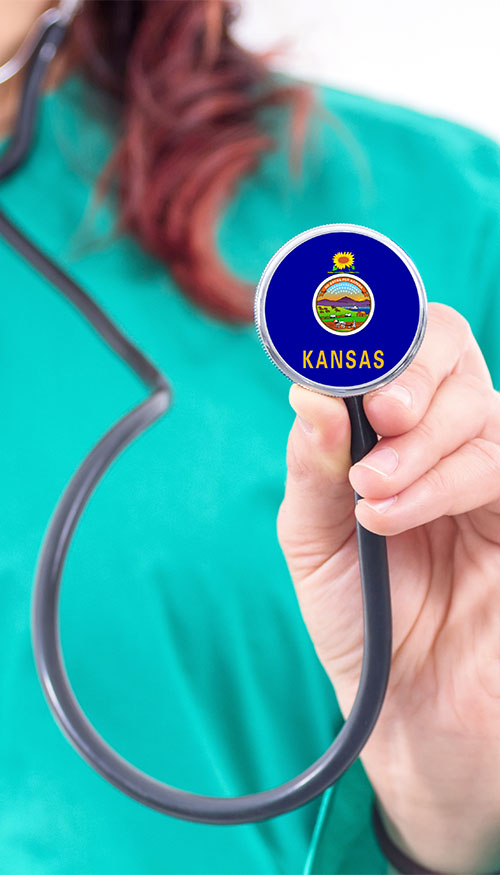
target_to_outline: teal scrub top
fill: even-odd
[[[276,515],[284,490],[286,440],[294,415],[288,403],[289,381],[270,364],[251,324],[236,328],[202,312],[183,295],[165,265],[144,253],[131,236],[113,234],[115,209],[111,199],[96,207],[90,199],[96,176],[113,146],[113,132],[92,88],[75,75],[43,99],[36,146],[26,165],[0,187],[0,207],[100,303],[173,382],[174,402],[170,413],[126,450],[109,471],[88,505],[71,546],[63,582],[61,620],[64,655],[75,694],[99,732],[123,757],[159,779],[189,791],[222,796],[256,793],[287,781],[305,769],[325,751],[343,723],[334,692],[306,630],[276,535]],[[0,872],[5,873],[131,873],[384,873],[388,866],[377,847],[370,823],[371,788],[359,760],[336,786],[297,811],[260,823],[219,828],[171,818],[141,806],[109,785],[76,754],[53,721],[37,680],[30,639],[30,612],[33,577],[43,535],[58,496],[81,460],[110,425],[147,394],[137,379],[99,339],[69,303],[1,240],[2,306],[0,324],[1,393],[0,658]],[[318,86],[318,103],[329,112],[313,116],[307,138],[302,176],[291,178],[288,167],[289,111],[274,109],[265,116],[279,143],[237,190],[218,224],[217,245],[231,269],[255,283],[274,250],[303,229],[329,222],[359,223],[379,230],[405,248],[419,267],[430,300],[446,302],[468,317],[500,389],[496,303],[500,249],[500,150],[494,142],[469,129],[402,108]]]

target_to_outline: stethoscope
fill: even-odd
[[[56,722],[82,757],[109,782],[144,805],[178,818],[213,824],[238,824],[269,819],[305,805],[337,781],[357,758],[373,730],[383,704],[391,665],[392,625],[386,540],[356,524],[364,620],[364,650],[359,687],[352,709],[335,741],[320,758],[294,779],[264,792],[232,798],[204,796],[174,788],[150,777],[119,756],[95,731],[77,702],[65,670],[59,635],[59,592],[67,550],[87,500],[105,472],[122,450],[168,410],[172,397],[167,379],[83,290],[0,213],[0,235],[79,310],[105,342],[125,361],[151,391],[148,397],[114,425],[86,457],[67,486],[53,514],[41,550],[33,595],[32,628],[35,661],[43,690]],[[345,398],[351,422],[351,453],[353,462],[359,461],[378,441],[363,411],[362,394],[393,380],[412,360],[422,341],[426,323],[426,300],[422,281],[408,255],[384,235],[356,225],[328,225],[306,231],[284,245],[269,262],[259,282],[255,302],[256,323],[262,343],[271,359],[289,378],[313,390]],[[0,160],[0,180],[8,176],[20,167],[32,143],[36,110],[47,68],[61,43],[82,0],[63,0],[58,7],[45,11],[16,56],[0,68],[0,84],[27,66],[17,120],[10,140]],[[404,326],[396,337],[393,308],[404,306]],[[373,337],[381,338],[378,349],[373,348]]]

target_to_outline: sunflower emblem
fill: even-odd
[[[337,270],[354,270],[354,257],[353,253],[349,252],[337,252],[333,257],[333,269],[328,273],[332,273]]]

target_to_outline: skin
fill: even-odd
[[[363,639],[352,486],[363,496],[355,514],[365,528],[388,537],[394,624],[393,662],[388,692],[378,724],[361,757],[377,796],[389,833],[405,851],[431,869],[460,873],[479,873],[500,867],[500,594],[500,402],[479,349],[465,320],[447,306],[430,304],[427,334],[415,361],[391,386],[365,397],[366,414],[382,440],[363,462],[351,467],[349,454],[350,428],[344,401],[292,386],[289,400],[298,415],[289,438],[286,494],[278,516],[278,536],[287,559],[303,616],[319,657],[334,686],[344,715],[350,711],[359,679]],[[0,63],[12,55],[39,14],[51,4],[42,0],[2,0]],[[0,135],[10,131],[19,95],[20,76],[0,87]],[[57,84],[66,67],[63,52],[51,67],[46,87]],[[377,471],[383,449],[387,464],[399,462],[391,474]]]
[[[405,852],[433,871],[480,874],[500,867],[500,395],[493,388],[488,369],[467,321],[446,305],[430,304],[427,333],[415,360],[396,381],[364,398],[365,411],[381,441],[358,465],[350,465],[350,424],[344,401],[292,385],[289,401],[298,415],[291,430],[287,450],[288,474],[285,496],[278,515],[278,536],[291,573],[302,613],[320,659],[336,691],[344,716],[350,712],[358,685],[363,645],[362,610],[355,533],[355,516],[365,528],[388,537],[394,635],[391,677],[381,716],[361,758],[376,793],[389,835]],[[362,497],[354,513],[352,486]]]
[[[57,5],[57,1],[51,2],[44,0],[1,0],[0,55],[0,65],[9,59],[17,50],[39,15],[49,7]],[[0,85],[0,137],[8,134],[11,130],[17,107],[22,76],[22,72],[11,80]],[[54,87],[63,75],[66,68],[66,60],[63,48],[51,64],[45,85],[47,89]]]

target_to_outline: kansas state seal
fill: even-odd
[[[368,285],[359,276],[353,276],[354,270],[354,255],[350,252],[337,252],[333,258],[333,268],[329,273],[334,275],[322,281],[315,291],[313,298],[313,311],[316,319],[324,329],[335,334],[353,334],[362,330],[369,322],[373,316],[375,304],[374,297]]]

